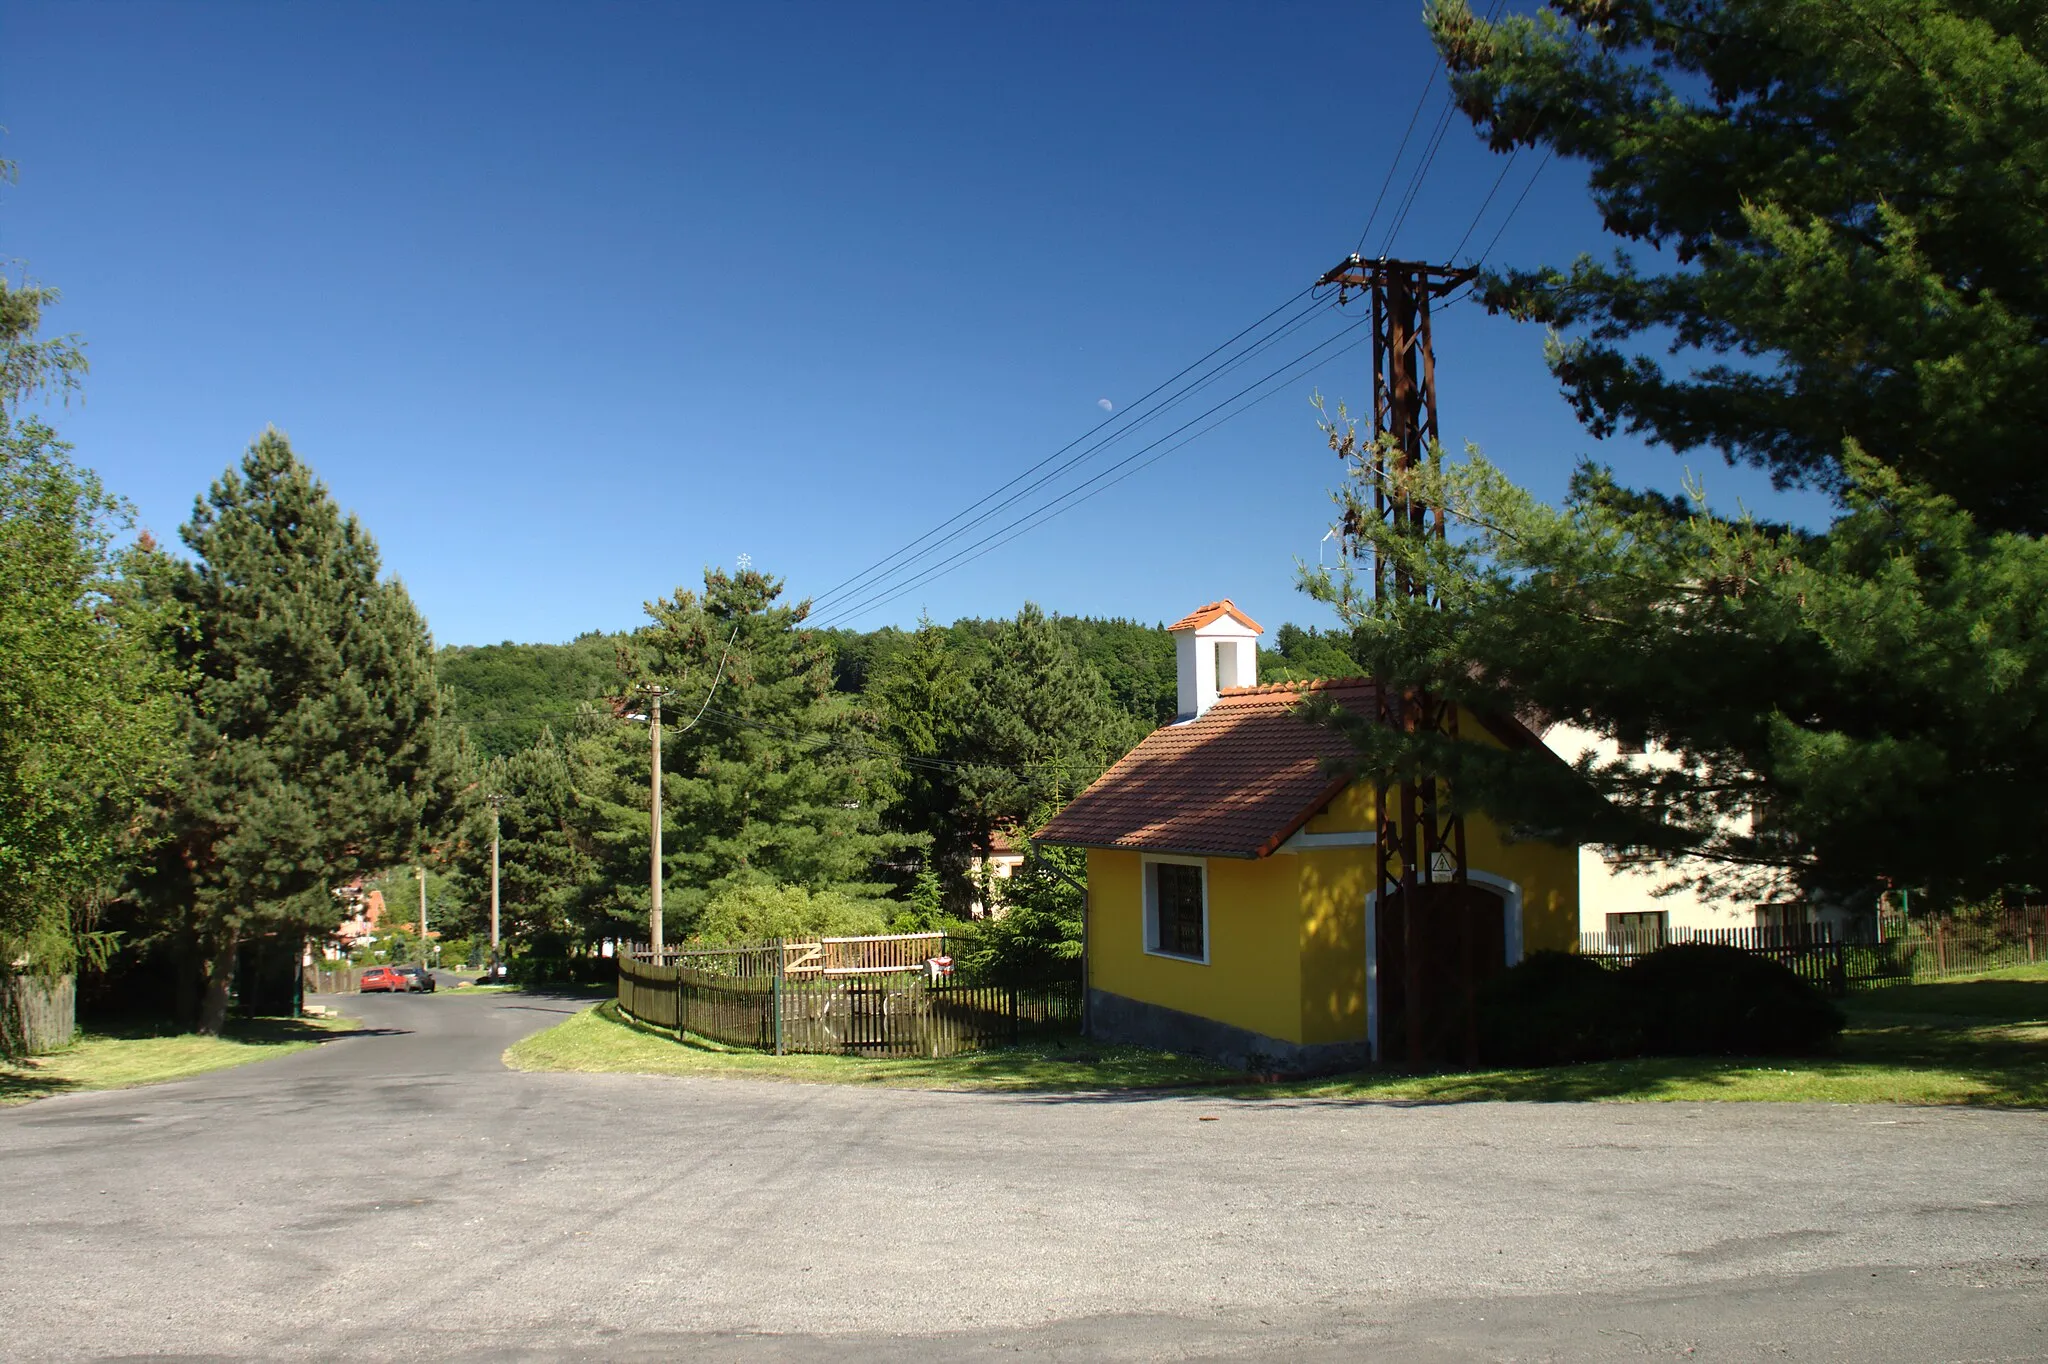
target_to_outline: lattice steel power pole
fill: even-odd
[[[1375,515],[1397,535],[1443,538],[1446,528],[1444,507],[1416,494],[1409,472],[1434,457],[1439,430],[1430,303],[1476,275],[1474,269],[1352,256],[1322,276],[1318,286],[1338,286],[1340,306],[1356,291],[1371,298],[1373,338],[1372,461]],[[1469,871],[1463,818],[1445,809],[1433,774],[1412,770],[1399,781],[1378,787],[1376,855],[1378,904],[1400,896],[1405,1044],[1410,1064],[1426,1062],[1421,916],[1447,908],[1459,918],[1467,1051],[1477,1049],[1470,913],[1464,903]],[[1413,734],[1431,731],[1458,736],[1457,705],[1413,687],[1397,693],[1378,687],[1376,721]],[[1388,556],[1374,555],[1373,578],[1375,598],[1430,598],[1430,586]],[[1456,887],[1451,906],[1433,904],[1437,886]],[[1355,545],[1361,527],[1348,525],[1346,539]]]

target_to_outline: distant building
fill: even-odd
[[[1708,869],[1705,863],[1689,858],[1665,865],[1627,866],[1591,847],[1579,848],[1579,934],[1622,945],[1658,944],[1694,933],[1735,929],[1757,929],[1795,933],[1819,930],[1846,941],[1874,936],[1876,908],[1874,900],[1868,905],[1816,902],[1780,873],[1756,894],[1740,897],[1708,897],[1686,882]],[[1565,723],[1546,728],[1543,741],[1562,758],[1573,763],[1588,752],[1608,761],[1624,755],[1618,742]],[[1676,767],[1677,756],[1648,746],[1628,756],[1631,762],[1651,769]]]
[[[992,835],[990,849],[986,856],[976,855],[970,866],[973,898],[969,902],[969,917],[976,919],[1002,916],[1006,909],[1000,901],[1000,887],[994,883],[1009,881],[1024,862],[1025,849],[1015,831],[1010,829],[997,829]],[[989,888],[991,903],[984,903],[982,898],[984,887]]]

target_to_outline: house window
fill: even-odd
[[[1631,950],[1652,950],[1666,944],[1668,940],[1668,911],[1612,913],[1605,915],[1608,946]]]
[[[1198,862],[1149,861],[1145,867],[1146,951],[1205,963],[1207,959],[1205,868]]]
[[[1800,936],[1809,931],[1808,905],[1799,902],[1758,905],[1755,909],[1756,928],[1767,935]]]

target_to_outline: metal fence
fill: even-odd
[[[906,972],[858,975],[761,976],[719,975],[679,965],[661,965],[622,956],[619,962],[618,1008],[640,1022],[733,1045],[783,1053],[942,1057],[1077,1030],[1080,1018],[1079,984],[1040,990],[934,981]]]
[[[1829,925],[1708,930],[1674,929],[1667,933],[1600,933],[1581,935],[1580,953],[1621,968],[1664,945],[1693,942],[1731,946],[1776,960],[1813,984],[1833,994],[2034,964],[2048,957],[2048,909],[2032,908],[1991,917],[1971,919],[1937,918],[1890,924],[1880,941],[1841,940]]]

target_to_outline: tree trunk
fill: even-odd
[[[174,1013],[177,1024],[181,1029],[192,1030],[197,1029],[205,968],[200,943],[196,932],[186,929],[176,935],[173,946],[172,962],[175,984]]]
[[[230,987],[234,976],[239,938],[239,928],[230,927],[214,938],[206,965],[205,978],[195,1031],[202,1035],[219,1036],[224,1026],[228,1009]]]

